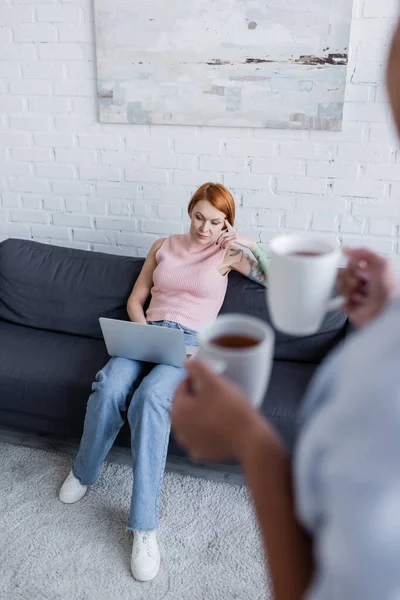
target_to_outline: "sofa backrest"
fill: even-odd
[[[0,319],[31,327],[98,338],[102,337],[98,320],[100,316],[121,319],[128,319],[126,311],[127,299],[143,264],[143,259],[124,257],[55,246],[19,239],[8,239],[0,243]]]
[[[48,245],[27,240],[9,239],[0,243],[0,319],[21,325],[102,339],[98,318],[104,317],[128,320],[126,310],[127,300],[144,262],[143,258],[133,258]],[[302,338],[292,337],[276,332],[275,359],[319,363],[335,344],[346,334],[346,317],[342,311],[329,312],[318,334]],[[226,297],[220,313],[232,312],[250,314],[270,323],[266,301],[265,288],[237,273],[231,271]]]
[[[341,310],[336,310],[327,313],[320,329],[317,333],[304,337],[290,336],[275,330],[275,349],[274,356],[276,360],[281,360],[310,363],[320,363],[334,346],[346,335],[348,322],[345,313]],[[257,317],[271,324],[266,298],[266,291],[264,287],[235,272],[230,272],[228,291],[220,313],[233,313],[238,312]]]

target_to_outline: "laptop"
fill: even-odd
[[[107,318],[100,318],[99,320],[108,354],[111,356],[122,357],[157,364],[165,364],[178,367],[182,367],[187,359],[194,356],[198,352],[198,347],[185,346],[184,334],[181,330]]]

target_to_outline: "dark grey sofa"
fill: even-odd
[[[122,319],[127,319],[126,306],[127,299],[143,264],[143,259],[118,256],[53,246],[19,239],[7,239],[0,244],[0,426],[60,438],[80,438],[85,414],[86,402],[91,390],[91,383],[96,373],[108,360],[98,321],[100,316]],[[295,338],[277,333],[274,366],[270,383],[262,408],[264,414],[278,430],[289,448],[293,448],[296,432],[296,417],[303,394],[317,366],[327,354],[346,334],[348,327],[345,315],[339,310],[327,316],[320,331],[315,335],[303,338]],[[236,273],[230,273],[228,291],[221,313],[238,312],[253,315],[269,321],[264,288]],[[170,435],[169,456],[184,457],[185,453]],[[129,446],[129,431],[126,424],[117,439],[117,445]]]

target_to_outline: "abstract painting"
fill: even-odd
[[[100,120],[106,123],[166,124],[268,128],[341,130],[352,7],[351,0],[191,0],[95,0],[95,13],[99,104]]]

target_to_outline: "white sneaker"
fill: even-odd
[[[160,554],[157,541],[157,530],[145,531],[139,531],[135,530],[133,533],[134,537],[133,543],[131,563],[131,569],[133,577],[139,581],[150,581],[157,575],[160,565]]]
[[[71,471],[64,482],[60,489],[59,496],[60,501],[67,504],[71,504],[76,502],[80,500],[86,493],[88,486],[81,484],[79,480],[76,478],[71,469]]]

